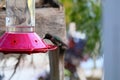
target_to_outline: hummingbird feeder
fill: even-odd
[[[30,54],[42,52],[43,53],[47,52],[48,50],[52,50],[56,49],[56,46],[52,45],[50,45],[44,42],[43,39],[40,38],[35,32],[35,0],[7,0],[6,3],[6,32],[1,36],[0,41],[0,52],[3,52],[4,54],[15,53],[21,53],[19,54],[25,53]]]

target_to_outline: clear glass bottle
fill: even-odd
[[[35,0],[6,0],[6,26],[7,32],[18,32],[23,33],[30,32],[34,32],[35,24]]]

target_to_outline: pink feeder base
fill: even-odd
[[[2,37],[0,39],[0,52],[3,52],[5,54],[14,53],[23,54],[21,53],[26,54],[24,53],[29,54],[37,53],[41,52],[44,53],[48,51],[49,50],[53,50],[57,48],[57,47],[53,45],[49,45],[44,42],[43,39],[42,39],[35,33],[6,33],[8,32],[4,33]]]

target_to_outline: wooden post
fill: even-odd
[[[36,15],[36,22],[37,22],[36,26],[38,26],[37,30],[38,31],[38,30],[42,32],[38,32],[42,34],[40,35],[42,36],[47,33],[49,33],[53,35],[57,36],[63,40],[65,43],[66,39],[66,30],[65,19],[64,10],[62,10],[55,8],[47,8],[43,9],[39,9],[35,11],[38,13],[40,13]],[[51,76],[50,80],[64,80],[64,50],[61,54],[60,49],[59,47],[58,49],[54,51],[50,51],[49,55],[50,65],[50,76]]]
[[[57,36],[63,40],[64,42],[66,39],[66,30],[64,18],[65,16],[64,17],[64,13],[63,9],[62,11],[58,9],[48,8],[50,9],[38,9],[40,10],[38,15],[40,15],[41,23],[39,27],[41,27],[40,29],[36,29],[38,30],[42,29],[41,32],[42,30],[41,34],[42,32],[41,36],[47,33],[49,33],[53,35]],[[51,76],[50,80],[64,80],[64,53],[60,53],[59,47],[58,49],[54,51],[50,51],[49,55],[50,65],[50,76]],[[38,19],[37,21],[39,21]]]
[[[51,79],[49,80],[64,80],[64,52],[62,53],[60,52],[60,48],[56,49],[58,50],[50,51],[49,56],[50,61],[50,65]]]
[[[65,19],[64,10],[61,10],[57,8],[40,8],[42,9],[37,9],[36,12],[36,22],[37,30],[36,28],[37,33],[38,33],[42,36],[43,36],[47,33],[49,33],[53,35],[57,36],[63,40],[64,41],[66,41],[66,30]],[[50,51],[49,55],[50,65],[50,78],[51,76],[50,80],[64,80],[64,52],[62,53],[60,53],[59,47],[58,49],[54,51]]]
[[[64,56],[65,52],[61,53],[59,51],[59,75],[60,79],[59,77],[60,80],[64,80]]]
[[[50,80],[57,80],[55,79],[60,80],[60,76],[58,75],[60,75],[59,70],[59,49],[53,51],[50,51],[49,55],[50,65]]]

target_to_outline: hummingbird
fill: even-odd
[[[55,45],[59,47],[61,47],[65,49],[69,48],[67,47],[69,46],[65,44],[58,36],[54,36],[48,33],[46,34],[45,35],[44,39],[48,39],[49,40]]]

